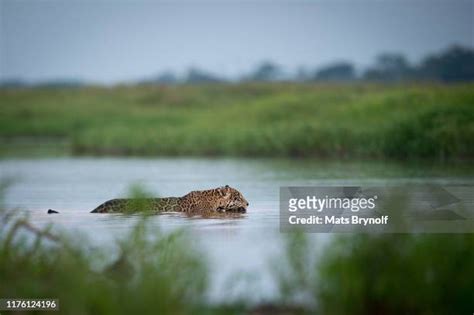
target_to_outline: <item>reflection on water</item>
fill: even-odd
[[[52,223],[67,231],[79,230],[95,243],[101,245],[109,244],[114,239],[123,235],[137,222],[138,216],[115,214],[89,214],[91,210],[106,200],[126,196],[131,185],[139,183],[158,196],[182,196],[190,191],[213,188],[227,184],[240,190],[250,203],[247,213],[234,217],[202,218],[184,216],[180,214],[169,214],[150,217],[150,224],[157,229],[188,228],[196,241],[195,246],[201,247],[208,257],[212,279],[212,299],[229,298],[240,293],[237,286],[233,288],[228,279],[239,278],[252,282],[252,298],[259,299],[273,296],[276,289],[268,269],[269,261],[281,251],[281,237],[279,229],[278,203],[280,186],[327,185],[360,185],[392,183],[472,183],[473,168],[469,166],[446,166],[419,164],[408,165],[378,162],[338,162],[307,160],[225,159],[180,159],[92,158],[62,158],[58,159],[46,159],[0,160],[0,178],[4,180],[10,178],[15,180],[5,195],[6,208],[17,208],[28,212],[33,224],[40,226]],[[61,214],[51,215],[45,214],[48,208],[60,210]],[[313,238],[326,239],[331,235],[314,235]]]

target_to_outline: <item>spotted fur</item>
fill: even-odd
[[[126,212],[135,211],[139,209],[132,209],[139,206],[145,210],[149,210],[155,212],[183,212],[191,214],[198,213],[229,212],[227,211],[238,212],[245,212],[248,206],[248,202],[239,191],[226,185],[225,187],[221,187],[214,189],[199,191],[194,191],[189,193],[182,197],[155,198],[145,199],[139,201],[132,199],[113,199],[105,202],[92,211],[92,213],[103,213]]]

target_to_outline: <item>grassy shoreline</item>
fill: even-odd
[[[0,89],[0,138],[9,139],[0,145],[5,148],[19,139],[27,137],[32,139],[55,138],[68,143],[66,147],[74,155],[197,156],[214,156],[356,158],[431,159],[474,159],[474,84],[447,85],[427,84],[405,85],[375,85],[371,84],[339,85],[291,84],[286,83],[260,84],[223,84],[184,86],[151,86],[89,87],[74,89]]]

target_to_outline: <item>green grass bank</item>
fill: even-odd
[[[323,157],[354,158],[385,158],[472,159],[474,155],[474,84],[450,85],[424,84],[398,85],[329,85],[276,83],[258,84],[226,84],[180,86],[131,86],[48,89],[0,89],[0,133],[3,149],[18,139],[33,139],[34,144],[42,139],[60,139],[60,144],[74,154],[103,155],[193,155]]]

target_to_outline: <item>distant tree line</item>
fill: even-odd
[[[364,81],[389,82],[412,81],[426,81],[457,82],[474,81],[474,49],[455,45],[435,54],[428,55],[416,64],[411,64],[403,54],[397,53],[383,53],[378,55],[372,65],[361,71],[356,71],[354,64],[348,61],[335,62],[314,70],[303,67],[299,68],[294,74],[287,74],[282,67],[271,61],[262,62],[251,72],[240,77],[237,81],[248,82],[294,81],[305,82],[317,81],[326,82],[349,82],[357,80]],[[231,82],[235,81],[198,68],[191,68],[183,77],[169,71],[152,78],[135,82],[139,84],[189,84],[223,82]],[[42,87],[71,87],[85,85],[81,80],[56,80],[49,82],[45,82],[34,85]],[[18,80],[1,80],[0,86],[7,87],[14,87],[29,86],[25,82]]]
[[[314,70],[301,67],[295,74],[285,75],[284,69],[277,64],[270,61],[263,62],[248,74],[242,76],[238,81],[314,81],[337,82],[348,82],[356,80],[384,82],[415,81],[432,81],[451,82],[474,81],[474,49],[455,45],[437,54],[428,55],[417,64],[411,64],[403,54],[395,53],[382,53],[376,57],[374,63],[359,73],[351,62],[347,61],[335,62]],[[193,67],[183,79],[169,73],[145,82],[146,83],[190,83],[223,82],[229,81],[224,78]]]

